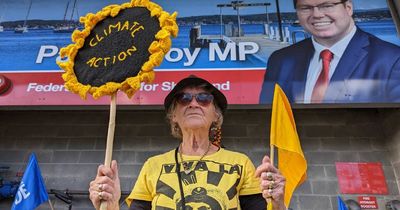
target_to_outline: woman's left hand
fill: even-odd
[[[279,170],[272,165],[268,156],[264,156],[261,165],[258,166],[256,170],[256,176],[260,178],[260,185],[262,192],[262,196],[266,199],[268,203],[272,203],[274,210],[286,210],[284,202],[285,186],[286,180],[284,176],[280,174]]]

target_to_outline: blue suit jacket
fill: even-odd
[[[332,77],[324,98],[323,103],[352,103],[375,102],[400,102],[400,47],[395,45],[381,40],[376,37],[357,28],[355,35],[351,40],[338,64]],[[314,48],[310,37],[298,43],[274,52],[269,59],[260,97],[260,103],[272,103],[274,84],[278,83],[285,92],[289,100],[293,103],[304,103],[304,94],[309,64],[314,53]]]

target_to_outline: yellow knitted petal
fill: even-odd
[[[97,24],[97,21],[98,23],[101,19],[101,16],[100,16],[96,14],[92,16],[90,20],[91,25],[92,27]]]
[[[147,82],[145,83],[150,83],[154,80],[155,76],[155,75],[154,71],[150,71],[152,72],[146,72],[141,75],[142,82],[143,81]]]
[[[169,16],[163,20],[165,21],[163,22],[164,26],[170,26],[174,25],[174,20],[175,19],[171,18],[171,16]]]
[[[178,29],[179,30],[177,25],[170,25],[172,26],[167,26],[163,27],[163,29],[168,31],[173,37],[176,37],[178,33]]]
[[[170,38],[164,38],[166,39],[162,39],[161,38],[160,43],[161,48],[163,51],[165,55],[169,50],[171,48],[172,42]]]
[[[160,17],[159,15],[160,25],[162,27],[166,26],[168,22],[168,18],[170,17],[169,13],[168,13],[164,11],[162,11]]]
[[[66,71],[71,72],[71,75],[72,73],[75,77],[74,68],[74,62],[71,60],[70,59],[67,63],[66,67]]]
[[[69,58],[72,60],[74,60],[74,59],[76,56],[78,52],[77,48],[73,48],[73,50],[71,50]]]
[[[63,80],[66,81],[67,81],[68,75],[68,73],[63,73],[62,76]]]
[[[65,74],[62,74],[62,78],[65,82],[68,81],[69,75],[67,73],[63,73]]]
[[[144,7],[142,6],[146,7],[149,2],[149,0],[139,0],[138,3],[139,4],[136,6],[141,6]]]
[[[85,39],[81,38],[82,39],[78,39],[76,42],[76,47],[79,49],[83,47],[85,42]]]
[[[60,52],[61,57],[63,58],[70,55],[71,51],[71,50],[75,45],[73,44],[72,44],[68,45],[68,46],[61,49]]]
[[[90,19],[89,26],[90,28],[94,28],[94,26],[101,20],[97,17],[100,17],[95,15],[94,17]]]
[[[154,66],[153,62],[149,61],[148,61],[144,63],[141,70],[144,72],[146,72],[153,71],[154,67]]]
[[[124,90],[125,93],[130,100],[132,97],[136,92],[137,91],[130,89],[126,89],[128,90]]]
[[[141,0],[135,0],[135,1],[134,5],[135,3],[135,7],[139,7],[143,5],[142,4]]]
[[[151,17],[158,16],[161,14],[162,10],[163,9],[155,8],[151,10]]]
[[[74,85],[69,82],[65,82],[64,86],[65,86],[66,89],[73,93],[79,93],[76,91],[74,91],[73,86]]]
[[[75,49],[76,49],[75,44],[74,45],[68,46],[66,54],[68,57],[71,57],[71,55]]]
[[[76,42],[76,40],[84,37],[81,31],[77,30],[76,30],[72,33],[71,38],[73,42]]]
[[[83,24],[86,20],[86,17],[82,16],[79,18],[79,22]]]
[[[126,80],[129,85],[132,88],[130,89],[136,90],[140,89],[140,79],[137,75],[136,77],[129,78]]]
[[[130,3],[124,3],[121,5],[122,9],[124,9],[128,8],[132,5]]]
[[[92,13],[88,13],[85,18],[85,23],[90,22],[91,22],[91,21],[95,16],[96,18],[96,15]]]
[[[166,30],[163,29],[161,30],[155,35],[156,39],[161,39],[168,38],[170,36],[170,32]]]
[[[161,47],[159,42],[157,41],[153,41],[150,46],[148,50],[151,54],[160,50]]]
[[[67,52],[69,51],[68,48],[70,46],[66,46],[68,47],[61,48],[59,53],[61,58],[63,58],[67,56]]]
[[[119,83],[109,82],[104,85],[101,85],[103,86],[97,88],[97,89],[93,94],[93,98],[96,99],[97,99],[104,95],[110,95],[118,90],[118,89],[121,85]]]
[[[117,16],[121,9],[121,7],[119,6],[112,8],[111,12],[111,16],[113,17]]]
[[[69,67],[70,65],[68,61],[64,62],[59,62],[57,63],[61,69],[62,69],[66,72],[71,72]]]
[[[101,10],[101,15],[105,17],[110,16],[108,15],[112,12],[109,10],[103,10],[102,12]]]
[[[120,5],[114,4],[113,5],[109,5],[103,8],[102,11],[107,12],[105,11],[112,12],[112,10],[116,8],[120,8]]]
[[[87,93],[90,87],[89,85],[87,85],[80,87],[79,92],[80,93],[78,93],[82,99],[86,100],[87,96]]]
[[[179,29],[178,25],[175,24],[172,28],[172,31],[170,31],[173,37],[177,37],[178,35]]]
[[[177,12],[174,12],[168,19],[168,26],[169,26],[167,30],[169,30],[170,33],[175,37],[177,36],[179,29],[177,24],[176,21]]]
[[[175,21],[178,14],[176,11],[175,12],[174,11],[172,15],[170,15],[171,19],[172,17]],[[175,23],[176,25],[176,22]]]
[[[58,61],[56,62],[59,67],[63,69],[66,69],[66,67],[68,64],[67,63],[69,62],[62,62]]]
[[[131,7],[135,7],[137,4],[137,0],[131,0],[130,5],[131,3]]]
[[[90,87],[90,90],[89,88],[88,93],[92,95],[93,97],[93,94],[97,91],[98,87]]]
[[[159,66],[161,63],[164,57],[164,53],[162,52],[158,52],[156,53],[155,53],[150,56],[150,60],[154,65],[155,66]]]

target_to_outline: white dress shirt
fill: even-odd
[[[312,41],[315,51],[310,63],[308,70],[305,89],[304,99],[304,103],[310,103],[313,90],[322,69],[322,59],[320,59],[320,52],[326,49],[330,50],[333,54],[333,58],[330,64],[329,73],[329,80],[334,73],[339,62],[346,48],[356,32],[356,28],[355,25],[349,34],[348,34],[342,39],[329,48],[326,47],[320,44],[315,41],[314,37],[312,37]]]

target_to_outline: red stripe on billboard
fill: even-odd
[[[179,80],[192,74],[206,79],[212,83],[226,95],[229,104],[258,104],[261,87],[265,70],[242,70],[238,71],[232,70],[218,70],[208,71],[202,70],[200,71],[183,71],[161,72],[156,72],[156,78],[152,84],[142,84],[141,90],[139,91],[130,99],[123,93],[118,93],[118,104],[123,105],[127,105],[131,104],[138,105],[161,105],[166,95],[174,86]],[[11,87],[5,92],[0,95],[0,105],[5,106],[34,105],[105,105],[109,104],[109,97],[105,97],[95,100],[88,94],[87,100],[83,100],[77,95],[69,92],[63,87],[64,82],[61,77],[62,72],[53,72],[25,73],[0,73],[11,81]]]

